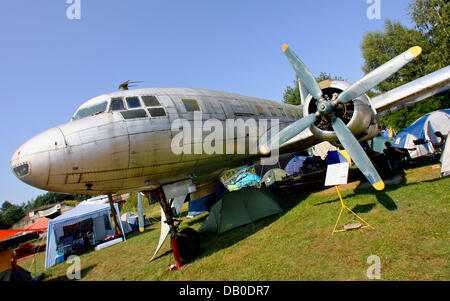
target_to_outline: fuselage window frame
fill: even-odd
[[[126,110],[123,97],[113,97],[115,98],[111,98],[110,103],[109,110],[110,112],[121,111]],[[122,104],[121,108],[113,109],[113,103],[120,100],[121,104]]]
[[[267,114],[263,107],[259,105],[255,105],[255,107],[259,115],[264,116],[268,115]]]
[[[145,107],[160,107],[161,105],[161,104],[157,96],[153,95],[143,95],[139,97],[142,99],[142,102]],[[148,99],[149,100],[148,105],[146,99]]]
[[[125,97],[125,102],[128,109],[135,109],[143,107],[139,97],[137,96],[127,96],[129,97]],[[131,106],[129,101],[132,101],[130,100],[137,101],[137,103],[131,103]]]
[[[193,99],[183,99],[181,100],[186,110],[186,112],[190,113],[195,112],[201,112],[201,108],[197,100]]]
[[[160,106],[162,107],[147,107],[147,110],[151,118],[153,118],[166,117],[167,115],[166,111],[165,111],[164,107]],[[155,113],[157,112],[161,112],[164,114],[159,113]]]

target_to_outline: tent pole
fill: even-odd
[[[118,223],[117,216],[117,212],[114,206],[114,204],[113,199],[111,194],[108,194],[108,196],[110,207],[112,213],[115,229],[115,234],[118,236],[120,236],[124,239],[123,234],[120,227]]]

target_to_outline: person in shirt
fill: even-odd
[[[0,247],[0,281],[9,281],[11,277],[11,275],[13,268],[13,262],[15,265],[16,261],[16,257],[14,251],[8,248],[6,248]]]

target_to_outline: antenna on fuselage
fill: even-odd
[[[120,85],[118,89],[121,90],[128,90],[129,88],[130,87],[134,87],[138,85],[135,85],[135,84],[143,82],[144,81],[134,81],[132,82],[129,80],[125,82]]]

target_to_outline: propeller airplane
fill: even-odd
[[[283,45],[282,50],[295,71],[299,83],[302,105],[296,106],[280,102],[209,90],[188,88],[148,88],[128,90],[129,84],[138,83],[128,81],[122,84],[119,91],[94,97],[80,106],[69,122],[52,128],[31,139],[17,149],[10,161],[12,171],[22,181],[37,188],[61,193],[95,195],[108,194],[112,206],[112,195],[127,192],[141,192],[161,204],[161,236],[152,260],[169,233],[177,266],[181,266],[183,261],[191,261],[198,251],[198,238],[196,232],[189,228],[178,231],[179,222],[176,218],[188,194],[193,201],[213,192],[222,172],[234,168],[255,163],[277,150],[280,154],[303,150],[323,141],[327,141],[346,150],[363,174],[376,190],[384,190],[385,184],[359,143],[377,136],[379,129],[377,115],[391,112],[446,90],[450,87],[450,65],[437,71],[371,99],[365,93],[392,75],[420,54],[422,50],[419,46],[413,47],[374,70],[354,84],[330,79],[319,84],[305,65],[287,45]],[[276,120],[281,130],[272,135],[267,127],[268,140],[244,130],[244,136],[232,135],[215,142],[215,146],[230,145],[236,150],[241,142],[247,145],[256,140],[259,146],[258,151],[253,153],[246,147],[245,152],[223,153],[173,153],[174,123],[181,119],[196,133],[200,133],[200,138],[188,139],[184,137],[179,142],[189,149],[202,149],[202,143],[208,138],[207,121],[213,119],[225,128],[227,120]],[[139,228],[143,231],[142,194],[138,193]],[[203,126],[197,123],[196,116],[206,121]]]

